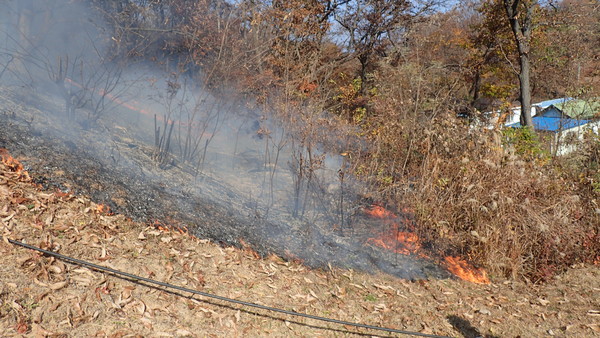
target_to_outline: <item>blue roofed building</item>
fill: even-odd
[[[561,107],[570,102],[574,103],[579,100],[571,100],[561,102],[553,102],[549,105],[539,114],[532,118],[534,129],[541,134],[545,134],[544,139],[548,140],[550,150],[553,155],[566,155],[576,150],[578,145],[583,139],[586,132],[591,132],[598,134],[600,122],[594,118],[598,114],[573,114],[573,116],[590,116],[590,119],[576,118],[572,118],[557,107]],[[521,127],[520,123],[514,123],[506,126],[509,127]],[[582,104],[576,103],[571,107],[582,107]],[[553,100],[544,102],[550,102],[555,100]],[[580,112],[582,110],[575,110]]]
[[[600,127],[600,98],[587,100],[565,97],[533,103],[531,111],[534,128],[548,143],[552,155],[565,155],[574,151],[584,138],[585,133],[593,132],[598,135]],[[490,129],[506,127],[520,127],[521,107],[514,107],[504,111],[496,110],[482,114],[487,117],[487,121],[478,125]]]
[[[533,103],[531,109],[531,113],[532,117],[539,115],[546,111],[552,107],[559,107],[567,102],[574,100],[575,99],[568,97],[560,98]],[[511,108],[506,114],[502,122],[506,126],[512,125],[519,122],[521,113],[521,107]]]
[[[553,105],[560,105],[565,103],[566,102],[573,100],[573,98],[568,97],[564,98],[561,98],[543,101],[531,105],[536,107],[541,111],[542,111]]]
[[[592,119],[600,117],[600,100],[593,100],[571,99],[561,102],[554,102],[541,111],[540,115],[550,117],[556,117],[576,119]]]
[[[577,119],[561,118],[541,116],[536,116],[532,118],[535,130],[551,132],[557,132],[565,130],[583,126],[591,122],[590,120],[581,120]],[[516,123],[508,126],[509,127],[521,127],[520,123]]]

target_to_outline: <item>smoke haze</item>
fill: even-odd
[[[292,258],[299,258],[314,266],[325,266],[330,263],[371,271],[380,269],[408,278],[424,278],[435,269],[408,257],[389,255],[363,243],[368,229],[357,216],[358,198],[351,193],[351,178],[343,188],[339,174],[344,168],[344,158],[336,154],[328,154],[318,146],[309,148],[273,118],[269,111],[258,111],[252,101],[233,92],[216,96],[202,80],[202,74],[190,74],[177,68],[177,60],[147,60],[135,58],[126,61],[116,55],[110,29],[104,19],[92,10],[88,2],[59,0],[55,1],[4,1],[0,6],[0,101],[23,131],[34,136],[25,143],[52,146],[46,153],[39,149],[38,168],[58,168],[71,173],[65,176],[80,178],[80,185],[70,189],[91,194],[116,210],[142,220],[175,221],[197,235],[230,244],[239,244],[241,238],[262,253],[272,252]],[[58,188],[67,189],[59,179],[55,177]]]

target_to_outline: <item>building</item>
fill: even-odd
[[[553,103],[542,110],[542,116],[563,118],[580,119],[594,119],[600,117],[600,101],[592,100],[571,99],[567,101]]]
[[[590,101],[568,98],[550,100],[535,104],[538,114],[532,118],[534,128],[549,144],[549,148],[552,154],[558,156],[570,153],[577,149],[578,144],[587,132],[592,132],[598,135],[600,124],[600,101]],[[505,125],[508,127],[519,127],[521,122],[516,122]]]

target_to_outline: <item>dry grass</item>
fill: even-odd
[[[599,333],[597,300],[593,295],[599,289],[600,271],[597,266],[580,266],[539,287],[513,281],[482,285],[456,280],[436,280],[411,282],[386,275],[370,275],[350,270],[335,269],[317,270],[273,256],[263,259],[248,249],[227,248],[174,231],[165,231],[132,222],[122,215],[108,215],[97,205],[85,197],[49,191],[40,191],[23,172],[0,162],[0,229],[3,235],[64,254],[146,277],[220,295],[317,315],[432,334],[455,336],[542,336],[549,333],[572,336],[589,336]],[[76,266],[0,241],[0,336],[5,337],[126,337],[260,337],[347,337],[382,333],[280,315],[187,295],[178,295]]]
[[[357,167],[371,165],[367,175],[380,189],[379,197],[396,206],[409,206],[414,210],[418,231],[425,244],[445,254],[459,254],[485,268],[492,277],[523,278],[534,282],[546,280],[550,277],[576,263],[597,261],[600,254],[600,219],[596,207],[597,189],[592,189],[598,174],[588,169],[597,151],[590,149],[584,154],[591,154],[567,170],[556,161],[534,153],[514,154],[514,149],[502,145],[501,131],[490,130],[478,131],[471,129],[459,120],[445,116],[422,123],[404,122],[378,129],[374,150],[363,158]]]

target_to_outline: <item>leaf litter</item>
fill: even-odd
[[[514,281],[495,280],[491,285],[477,285],[458,280],[432,280],[413,282],[386,275],[373,275],[329,266],[322,270],[309,268],[273,255],[263,259],[250,248],[224,248],[207,240],[134,222],[121,215],[102,214],[100,207],[85,197],[50,191],[42,191],[32,183],[28,175],[16,172],[0,162],[0,232],[5,236],[70,256],[138,275],[206,292],[270,306],[338,319],[438,335],[461,336],[472,331],[484,335],[509,336],[540,336],[550,334],[576,336],[600,335],[598,292],[600,288],[600,266],[578,266],[544,285],[532,285]],[[123,337],[128,336],[178,337],[285,336],[353,336],[357,333],[375,335],[384,333],[346,326],[340,326],[229,304],[138,284],[57,260],[2,241],[0,245],[0,336],[62,337],[67,336]]]

